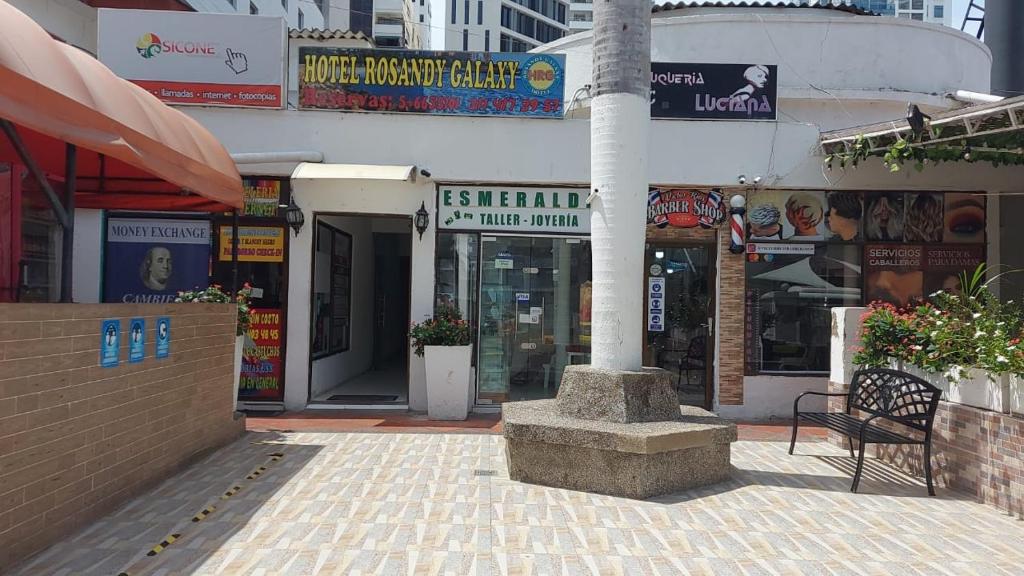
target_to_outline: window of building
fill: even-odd
[[[297,20],[299,30],[304,29],[305,25],[305,17],[303,12],[300,8],[298,11],[298,15]]]
[[[400,26],[403,25],[403,18],[400,14],[388,13],[378,13],[376,16],[376,24],[381,25],[396,25]]]
[[[482,26],[483,22],[483,11],[484,5],[483,0],[478,0],[477,5],[477,24]]]
[[[457,24],[457,0],[452,0],[451,5],[451,24]]]
[[[464,24],[469,26],[470,22],[470,0],[464,0]]]
[[[316,250],[314,264],[314,286],[312,352],[314,359],[349,350],[350,341],[352,236],[323,222],[317,222],[315,246]]]
[[[252,15],[257,15],[259,14],[259,10],[255,3],[251,2],[250,1],[249,10],[249,14]]]
[[[350,18],[349,29],[353,32],[361,32],[369,37],[373,37],[373,15],[374,13],[373,0],[350,0]],[[325,21],[325,27],[328,25]]]
[[[314,0],[314,2],[317,8],[326,20],[327,16],[327,11],[324,6],[324,0]]]
[[[385,47],[389,48],[400,47],[402,46],[402,38],[397,36],[378,36],[374,38],[374,41],[378,47]]]
[[[229,0],[231,7],[237,9],[237,0]]]
[[[960,193],[835,192],[807,191],[764,191],[748,198],[745,313],[746,317],[747,373],[822,373],[828,371],[831,307],[861,306],[880,299],[904,307],[940,289],[956,289],[958,273],[975,268],[985,257],[985,197]]]
[[[287,13],[289,7],[288,4],[288,0],[281,0],[281,5],[284,11]]]
[[[438,232],[435,265],[435,306],[454,305],[461,311],[465,320],[469,322],[474,345],[477,338],[477,320],[479,312],[478,296],[479,292],[479,254],[480,236],[475,233]]]
[[[424,23],[424,15],[420,14],[419,17],[419,21],[420,23]]]
[[[936,19],[944,19],[944,5],[935,5],[933,8],[933,17]]]
[[[469,33],[468,29],[463,29],[463,39],[462,46],[463,51],[468,51],[469,47]]]
[[[484,37],[484,50],[489,52],[490,50],[490,30],[485,30]]]

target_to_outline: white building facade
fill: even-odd
[[[526,52],[563,37],[571,32],[568,23],[569,3],[564,0],[446,0],[447,20],[445,24],[445,50],[504,52]]]

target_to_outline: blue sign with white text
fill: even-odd
[[[159,317],[156,321],[156,335],[155,339],[156,345],[155,357],[159,359],[168,357],[169,353],[171,333],[171,319],[168,317]]]
[[[100,365],[106,368],[119,366],[119,349],[120,327],[120,321],[109,319],[102,322],[101,331]]]
[[[145,354],[144,350],[145,338],[145,320],[142,318],[134,318],[130,321],[129,336],[129,363],[137,363],[143,361]]]
[[[322,47],[299,47],[299,108],[380,112],[397,112],[452,115],[472,115],[561,118],[563,114],[565,56],[553,54],[427,51]]]

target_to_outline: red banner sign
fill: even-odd
[[[277,401],[283,399],[283,392],[281,384],[283,363],[281,347],[282,340],[281,311],[277,309],[262,309],[253,309],[249,331],[245,337],[239,387],[239,401]]]

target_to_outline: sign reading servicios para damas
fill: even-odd
[[[590,234],[590,215],[586,200],[586,190],[576,189],[529,188],[495,187],[440,187],[438,194],[438,228],[452,230],[473,230],[518,233],[559,233]]]

